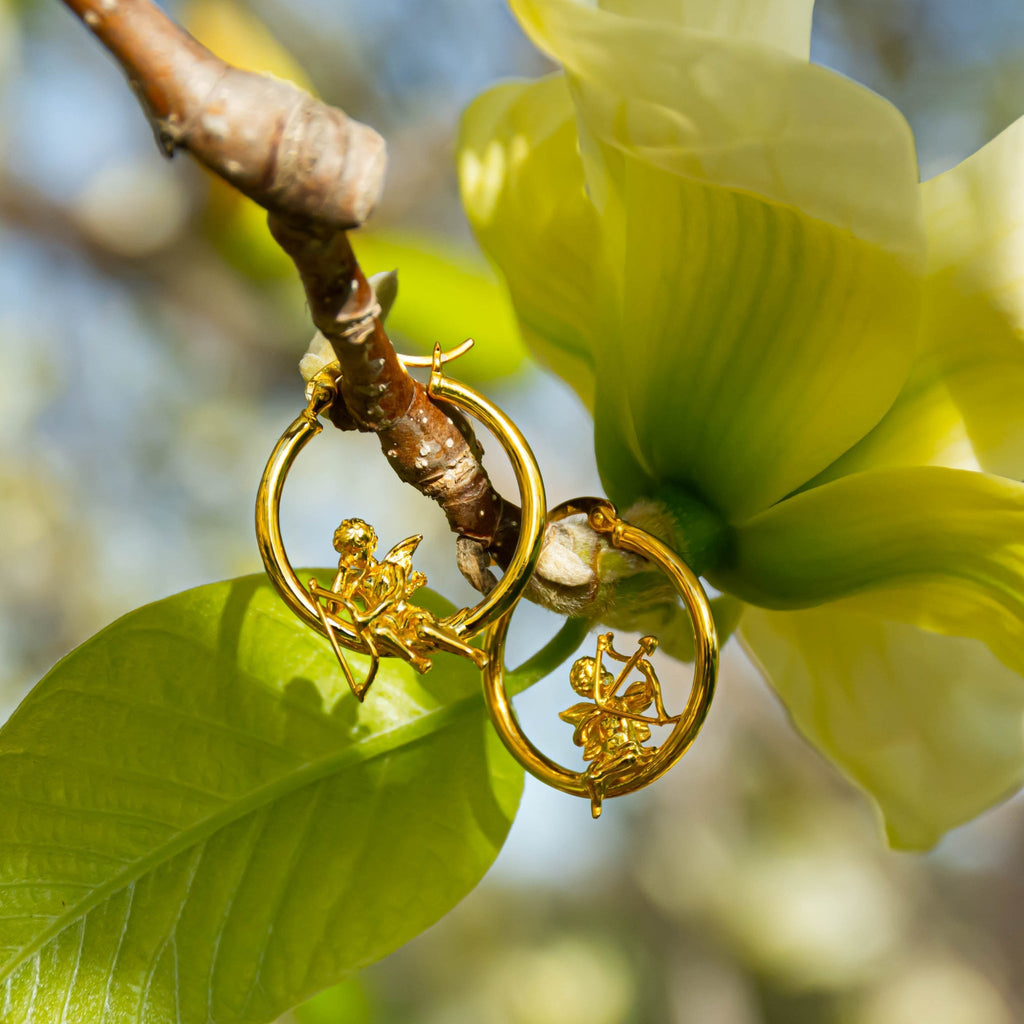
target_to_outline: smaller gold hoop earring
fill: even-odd
[[[432,360],[398,355],[405,366],[432,366],[428,395],[450,404],[480,421],[493,433],[510,459],[519,489],[521,510],[519,538],[509,565],[499,582],[479,603],[442,618],[410,602],[411,594],[426,582],[426,576],[412,568],[412,555],[423,536],[406,537],[379,561],[374,556],[378,537],[372,527],[360,519],[346,519],[335,533],[335,547],[340,556],[338,572],[331,587],[322,587],[314,578],[303,584],[289,561],[281,533],[280,506],[285,480],[300,451],[323,429],[318,417],[329,408],[337,393],[337,377],[332,369],[321,371],[307,386],[307,406],[281,436],[269,458],[257,492],[255,534],[268,576],[289,608],[306,624],[328,638],[353,693],[362,701],[374,678],[381,656],[401,658],[422,673],[431,668],[430,653],[444,651],[468,657],[482,669],[487,655],[468,641],[513,608],[533,573],[543,542],[545,498],[542,478],[529,445],[511,419],[472,388],[445,376],[441,365],[469,348],[464,344],[445,357],[437,347]],[[370,657],[370,666],[364,680],[357,682],[344,654],[345,648]]]
[[[713,696],[718,663],[718,640],[709,602],[697,577],[673,550],[650,534],[620,519],[614,506],[602,498],[582,498],[563,503],[549,513],[548,522],[586,513],[592,529],[607,536],[614,546],[649,559],[668,576],[690,614],[695,636],[694,678],[686,707],[677,715],[667,714],[657,674],[649,659],[659,643],[653,635],[639,639],[636,651],[628,655],[615,651],[611,632],[598,636],[596,655],[577,658],[570,671],[571,686],[584,700],[559,715],[575,728],[573,739],[589,763],[584,771],[571,771],[546,756],[524,735],[505,686],[504,649],[512,611],[489,627],[484,644],[488,660],[483,669],[484,696],[493,725],[510,753],[529,773],[563,792],[590,799],[593,817],[599,817],[604,799],[634,792],[664,775],[686,753],[703,724]],[[656,747],[647,746],[653,726],[672,726],[669,735]],[[623,665],[615,676],[604,667],[605,656]],[[641,677],[631,682],[629,676],[636,671]]]

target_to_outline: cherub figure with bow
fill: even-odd
[[[651,738],[651,725],[666,725],[678,722],[679,716],[668,716],[664,706],[660,683],[649,658],[659,643],[654,636],[640,637],[635,653],[627,656],[614,650],[612,632],[598,636],[596,658],[587,656],[576,659],[570,671],[570,683],[576,693],[587,699],[562,712],[559,717],[575,727],[573,742],[583,748],[583,759],[589,763],[585,775],[593,817],[598,818],[609,779],[643,765],[655,756],[658,748],[645,746]],[[605,655],[625,664],[616,677],[602,664]],[[634,670],[638,670],[643,678],[634,681],[620,694],[620,690]],[[654,705],[655,715],[644,714]]]
[[[395,653],[423,674],[433,666],[427,654],[438,649],[469,657],[479,668],[487,658],[482,651],[469,645],[428,610],[410,603],[411,596],[428,581],[425,574],[412,568],[413,555],[423,536],[414,535],[398,543],[379,562],[374,556],[378,541],[374,528],[361,519],[345,519],[334,533],[334,546],[339,555],[338,570],[330,588],[321,587],[314,578],[309,581],[309,591],[317,605],[318,614],[353,693],[362,702],[377,672],[381,655],[379,641],[386,640]],[[358,684],[345,657],[330,617],[343,611],[371,659],[366,678]]]

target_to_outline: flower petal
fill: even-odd
[[[924,293],[923,351],[902,395],[876,429],[816,482],[871,467],[932,463],[967,467],[972,464],[1009,477],[1024,478],[1024,277],[1024,187],[1019,169],[1024,165],[1024,122],[1022,118],[963,163],[921,186],[928,233],[929,261]]]
[[[1024,183],[1020,174],[1024,161],[1024,122],[1022,118],[960,166],[922,185],[928,230],[929,274],[925,303],[925,334],[929,357],[963,417],[978,460],[986,470],[1015,478],[1024,476],[1024,314]]]
[[[908,128],[893,107],[854,84],[778,52],[558,0],[515,0],[514,7],[540,44],[566,63],[578,109],[587,191],[599,213],[606,285],[591,298],[589,333],[596,379],[597,456],[606,488],[621,503],[658,495],[659,483],[682,485],[731,521],[742,521],[798,488],[858,441],[886,413],[906,379],[916,344],[919,263],[922,256],[915,160]]]
[[[598,0],[598,6],[607,11],[671,24],[780,49],[804,60],[809,58],[813,6],[815,0]]]
[[[939,633],[981,639],[1004,664],[1024,675],[1024,485],[998,477],[937,466],[866,472],[838,480],[790,498],[735,530],[732,569],[711,578],[714,584],[754,604],[776,608],[805,608],[856,594],[863,609]]]
[[[880,96],[831,71],[775,51],[665,23],[617,15],[571,0],[510,0],[512,8],[535,43],[564,66],[572,81],[584,140],[626,152],[686,178],[742,189],[796,208],[893,252],[919,257],[923,245],[916,159],[911,132],[899,111]],[[585,144],[589,188],[597,188],[601,158]]]
[[[908,380],[895,403],[871,432],[801,489],[811,489],[836,479],[868,470],[930,465],[977,471],[981,469],[960,410],[944,381],[928,366],[926,357],[922,356],[915,362]]]
[[[923,849],[932,846],[944,832],[968,820],[1017,789],[1024,780],[1024,682],[977,640],[942,636],[870,614],[857,602],[844,601],[797,613],[747,609],[740,630],[745,647],[767,676],[805,738],[876,798],[884,817],[890,844],[900,848]]]
[[[621,502],[643,496],[630,490],[633,477],[684,486],[735,523],[766,508],[803,484],[856,442],[884,415],[904,383],[915,349],[917,280],[898,260],[844,232],[785,207],[742,193],[686,181],[632,159],[625,159],[617,183],[622,208],[606,216],[606,227],[622,238],[615,280],[622,289],[616,309],[599,309],[596,361],[597,458],[610,493]]]
[[[478,97],[464,115],[459,143],[460,188],[467,215],[481,244],[505,276],[525,339],[542,362],[570,383],[590,407],[593,393],[592,358],[588,342],[599,251],[596,216],[584,192],[583,168],[578,154],[573,108],[564,76],[556,75],[539,81],[506,83]]]

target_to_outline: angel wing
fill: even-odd
[[[645,680],[639,680],[631,684],[619,700],[623,709],[635,714],[640,714],[647,710],[654,701],[653,687]]]
[[[412,569],[413,554],[423,539],[423,534],[417,534],[404,539],[395,545],[384,557],[381,561],[390,563],[401,567],[407,575]]]
[[[585,722],[601,711],[592,703],[578,703],[559,713],[559,718],[569,724],[575,726]]]

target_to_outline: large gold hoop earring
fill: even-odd
[[[486,635],[487,664],[483,667],[484,695],[492,723],[510,753],[529,773],[563,792],[590,799],[593,817],[599,817],[604,799],[636,791],[664,775],[687,751],[703,724],[713,696],[718,662],[718,640],[710,605],[699,580],[677,554],[662,541],[620,519],[614,506],[604,499],[582,498],[561,504],[548,515],[549,522],[586,513],[592,529],[607,536],[615,547],[640,555],[658,566],[669,578],[690,614],[695,636],[694,678],[687,704],[677,716],[666,713],[657,674],[649,659],[658,645],[655,636],[641,637],[636,651],[627,656],[615,650],[611,632],[598,636],[596,656],[576,659],[569,676],[575,692],[586,699],[561,714],[561,719],[575,726],[574,740],[589,763],[584,771],[571,771],[546,756],[530,741],[519,724],[505,686],[504,649],[512,612],[493,624]],[[652,726],[672,726],[667,738],[656,747],[647,746]],[[606,656],[623,664],[616,676],[603,666]],[[641,677],[630,684],[633,671]]]
[[[494,588],[477,604],[441,618],[409,602],[413,590],[426,581],[424,575],[412,569],[412,553],[422,538],[418,534],[399,543],[380,562],[372,556],[377,542],[375,531],[360,519],[347,519],[335,534],[335,547],[342,556],[334,584],[328,589],[313,579],[303,585],[288,559],[280,528],[280,503],[286,478],[299,453],[323,429],[318,417],[327,410],[336,396],[336,380],[322,371],[307,387],[307,406],[280,437],[268,460],[259,487],[256,504],[256,535],[267,574],[289,608],[306,624],[328,638],[354,693],[361,701],[372,682],[381,656],[399,657],[423,673],[430,668],[429,653],[440,650],[467,656],[482,668],[487,654],[467,642],[513,607],[529,581],[540,553],[545,522],[544,485],[530,446],[511,419],[472,388],[445,376],[441,364],[446,360],[436,348],[427,393],[476,418],[493,433],[510,460],[519,489],[521,512],[519,537],[510,564]],[[367,677],[357,683],[342,649],[371,656]],[[398,355],[406,366],[423,365],[421,358]]]

